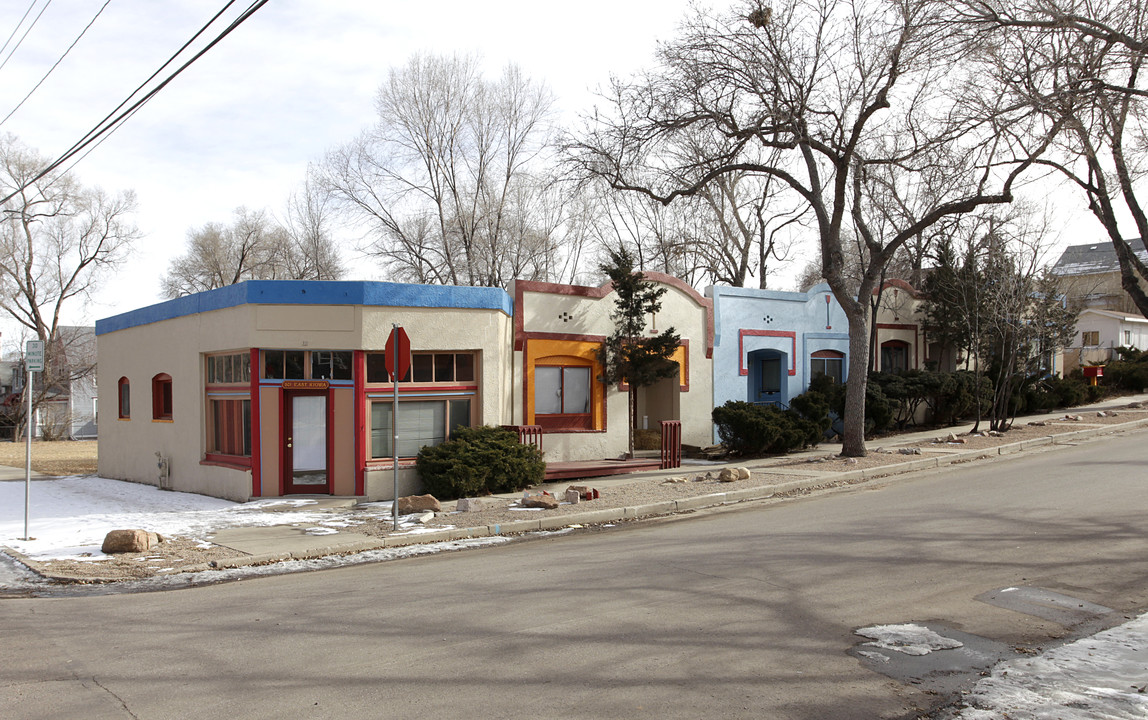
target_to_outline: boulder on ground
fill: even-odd
[[[904,447],[898,449],[898,454],[909,455],[921,455],[922,453],[920,448],[916,447]]]
[[[499,502],[493,498],[460,498],[456,504],[456,511],[461,512],[473,512],[496,507]]]
[[[399,497],[398,504],[398,515],[404,515],[426,511],[441,512],[441,503],[432,495],[426,495]]]
[[[541,495],[530,495],[524,496],[520,502],[520,506],[526,508],[557,509],[559,505],[558,499],[553,496],[546,494]]]
[[[137,529],[126,529],[122,530],[114,530],[107,533],[100,549],[106,554],[146,552],[159,543],[162,539],[155,533]]]
[[[718,481],[723,483],[736,482],[739,478],[739,473],[734,468],[723,468],[718,477]]]
[[[739,480],[746,480],[750,479],[751,475],[750,470],[746,467],[740,467],[735,470],[737,471]]]

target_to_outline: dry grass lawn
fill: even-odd
[[[94,474],[97,468],[97,440],[65,441],[33,441],[32,446],[32,469],[38,473],[60,476]],[[23,468],[26,460],[26,446],[24,441],[17,442],[0,442],[0,465]]]

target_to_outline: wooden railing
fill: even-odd
[[[538,425],[503,425],[503,428],[516,432],[520,443],[532,445],[542,451],[542,428]]]
[[[677,468],[681,466],[681,421],[660,421],[662,434],[661,443],[661,469]]]

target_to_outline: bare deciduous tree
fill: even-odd
[[[1141,0],[1044,0],[1018,3],[995,0],[951,0],[966,22],[984,32],[990,52],[984,55],[986,71],[995,75],[1011,90],[1009,101],[1028,108],[1047,123],[1065,128],[1051,156],[1041,162],[1054,168],[1085,196],[1089,208],[1112,242],[1119,262],[1122,286],[1141,313],[1148,317],[1148,268],[1133,252],[1133,241],[1148,251],[1148,217],[1138,198],[1137,185],[1145,176],[1148,87],[1143,72],[1148,53],[1148,4]],[[1129,241],[1121,230],[1129,218],[1140,239]]]
[[[698,194],[718,178],[739,172],[774,178],[807,207],[817,230],[823,273],[850,322],[849,358],[852,369],[868,366],[870,298],[890,260],[904,245],[946,219],[986,205],[1011,201],[1014,180],[1041,150],[1040,144],[1020,158],[1002,157],[993,139],[1006,124],[967,100],[990,90],[968,72],[967,55],[981,50],[939,3],[912,0],[822,1],[786,0],[767,8],[753,1],[719,17],[700,12],[686,22],[678,38],[659,48],[660,69],[614,89],[611,116],[597,115],[569,149],[580,171],[603,178],[614,188],[644,194],[664,203]],[[843,454],[864,455],[865,372],[849,373]],[[911,188],[926,179],[939,192],[895,223],[884,215],[889,187]],[[865,246],[863,273],[855,288],[845,278],[845,245],[851,231]],[[686,164],[674,160],[683,133],[706,136],[707,156]]]
[[[551,280],[562,263],[561,209],[564,201],[547,175],[545,156],[550,148],[552,96],[548,89],[524,76],[518,68],[510,65],[497,81],[483,79],[477,58],[415,55],[406,66],[392,71],[377,95],[378,122],[354,141],[330,153],[323,169],[324,183],[367,230],[367,253],[379,259],[394,279],[425,283],[501,286],[515,278]]]
[[[71,346],[73,339],[61,331],[61,315],[66,305],[85,301],[106,275],[120,263],[139,232],[130,219],[136,208],[136,198],[131,191],[111,196],[96,188],[85,188],[69,174],[51,173],[30,183],[49,162],[10,135],[0,137],[0,192],[6,195],[22,187],[4,206],[0,228],[0,308],[26,331],[28,338],[45,342],[44,371],[40,375],[33,405],[38,406],[49,389],[68,382],[80,366],[72,367],[59,356]],[[90,374],[90,366],[81,369]]]
[[[328,210],[325,200],[309,183],[300,194],[293,195],[289,202],[287,226],[278,225],[266,211],[252,211],[242,207],[236,210],[234,223],[227,225],[212,222],[188,232],[187,252],[171,261],[168,272],[161,280],[162,293],[171,298],[223,287],[246,280],[288,279],[299,280],[329,280],[342,278],[343,270],[331,237],[326,228]]]

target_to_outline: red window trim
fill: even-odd
[[[130,420],[130,380],[125,376],[121,376],[117,384],[117,401],[118,419],[125,420]],[[123,390],[126,385],[129,393],[127,411],[125,414]]]
[[[174,403],[172,389],[172,377],[166,373],[160,373],[152,377],[152,406],[153,414],[152,419],[158,421],[172,421]]]

